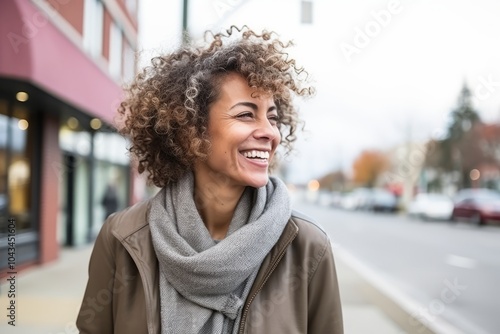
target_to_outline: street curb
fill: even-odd
[[[334,256],[344,263],[359,275],[365,284],[364,291],[369,299],[385,313],[399,326],[406,332],[410,334],[464,334],[466,333],[439,317],[429,318],[426,313],[421,312],[425,307],[397,289],[384,278],[348,252],[339,245],[332,245]],[[418,318],[413,316],[418,314]]]

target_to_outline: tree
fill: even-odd
[[[477,136],[476,125],[481,124],[481,118],[472,105],[470,89],[464,84],[457,101],[457,107],[450,112],[450,120],[445,138],[442,140],[433,141],[428,144],[433,148],[428,150],[428,154],[426,158],[426,166],[434,168],[441,172],[450,173],[454,172],[458,175],[458,179],[457,183],[459,188],[470,186],[470,181],[468,175],[471,168],[479,163],[483,158],[481,153],[480,142]]]
[[[325,175],[318,179],[318,180],[320,184],[320,189],[325,189],[333,191],[341,191],[345,189],[345,185],[347,178],[344,173],[340,170],[336,170]]]
[[[480,118],[478,114],[473,108],[471,100],[471,93],[468,87],[464,84],[458,99],[457,107],[450,113],[450,122],[448,126],[446,138],[440,142],[441,150],[441,165],[445,171],[451,171],[460,169],[462,155],[457,146],[463,140],[465,136],[473,127],[476,123],[480,122]]]
[[[353,174],[354,182],[369,187],[373,187],[375,184],[378,178],[389,166],[388,159],[384,154],[378,151],[374,150],[364,150],[356,159],[353,164]]]
[[[450,124],[448,128],[448,139],[455,141],[459,141],[472,127],[476,122],[481,122],[480,118],[478,114],[475,110],[472,105],[471,98],[471,93],[469,89],[465,83],[458,98],[457,108],[451,112],[451,120]]]

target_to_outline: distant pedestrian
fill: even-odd
[[[118,195],[116,187],[114,184],[108,184],[106,187],[104,194],[101,201],[101,205],[104,207],[105,211],[105,218],[109,217],[109,215],[110,215],[118,210],[119,204],[118,199]]]
[[[288,44],[277,39],[273,33],[231,28],[224,34],[211,35],[205,46],[185,46],[172,53],[153,58],[152,65],[139,74],[128,90],[129,95],[120,108],[125,124],[121,132],[130,138],[132,152],[137,157],[139,173],[147,171],[149,179],[161,189],[152,199],[141,202],[110,217],[103,226],[96,241],[89,268],[89,280],[77,322],[80,333],[187,334],[209,333],[284,334],[292,333],[337,334],[344,333],[336,272],[329,237],[317,225],[292,209],[287,187],[276,177],[268,176],[279,144],[290,151],[297,129],[297,112],[292,102],[294,97],[309,96],[313,90],[305,83],[306,74],[289,55]]]

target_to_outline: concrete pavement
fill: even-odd
[[[344,256],[345,253],[339,254],[339,251],[334,249],[334,255],[336,258],[336,265],[342,302],[345,334],[402,334],[406,333],[402,328],[393,321],[377,303],[378,297],[375,301],[369,290],[373,287],[368,283],[365,278],[360,275],[350,263],[347,257]]]
[[[69,334],[78,333],[75,324],[75,319],[80,306],[87,279],[87,265],[91,250],[91,246],[79,249],[62,249],[58,260],[46,265],[30,268],[17,274],[16,287],[16,327],[7,324],[6,309],[9,301],[6,294],[7,286],[3,280],[1,285],[0,308],[2,312],[0,324],[0,333],[7,334]]]
[[[16,327],[8,326],[7,309],[9,301],[6,294],[8,287],[4,280],[1,285],[0,309],[3,310],[0,323],[0,333],[7,334],[61,334],[78,333],[75,325],[75,321],[84,291],[87,278],[87,266],[92,247],[88,247],[77,249],[62,249],[58,260],[53,263],[28,269],[18,274],[16,290]],[[335,254],[343,307],[345,330],[345,334],[398,334],[407,333],[387,316],[377,302],[381,298],[373,297],[372,288],[354,267],[350,265],[350,258],[338,250],[334,250]]]

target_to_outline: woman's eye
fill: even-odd
[[[277,115],[271,115],[273,116],[269,116],[268,119],[270,120],[271,124],[275,125],[279,123],[279,116]]]
[[[243,113],[236,116],[239,118],[252,118],[253,116],[253,114],[249,112],[245,112],[247,113]]]

